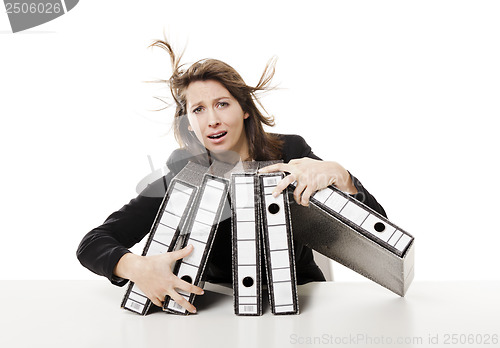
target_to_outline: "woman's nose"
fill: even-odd
[[[210,112],[209,113],[209,117],[208,124],[210,127],[214,127],[220,125],[220,120],[216,112],[212,111]]]

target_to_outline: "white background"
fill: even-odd
[[[179,52],[186,46],[184,62],[189,63],[207,57],[222,59],[237,69],[249,84],[256,84],[265,65],[272,56],[279,57],[274,83],[280,87],[262,99],[268,112],[276,116],[276,132],[301,134],[321,158],[337,161],[356,175],[385,208],[391,220],[416,237],[416,280],[499,279],[497,250],[500,239],[497,215],[499,190],[498,127],[500,84],[500,3],[493,1],[251,1],[81,1],[73,10],[52,22],[12,35],[6,13],[0,13],[0,92],[1,210],[0,279],[85,279],[98,277],[79,265],[74,253],[83,235],[136,195],[136,184],[150,172],[147,155],[159,169],[176,146],[169,128],[174,110],[147,111],[162,106],[153,97],[169,94],[164,87],[141,82],[171,76],[168,55],[159,49],[146,49],[153,39],[162,39],[164,30]],[[365,279],[335,263],[334,270],[337,281]]]

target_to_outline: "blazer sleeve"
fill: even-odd
[[[112,274],[117,263],[123,255],[130,252],[129,248],[141,241],[150,230],[162,201],[168,185],[174,174],[169,173],[151,184],[134,199],[117,211],[113,213],[106,219],[102,225],[93,229],[84,236],[78,247],[76,254],[78,259],[83,266],[95,273],[107,277],[114,285],[123,286],[128,281]]]
[[[293,159],[307,157],[318,160],[323,160],[314,154],[311,148],[301,136],[295,135],[286,135],[284,138],[283,153],[285,162],[288,162]],[[385,217],[387,217],[385,210],[361,183],[358,179],[349,172],[354,185],[358,191],[357,193],[351,196],[371,208]]]

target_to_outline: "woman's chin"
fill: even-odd
[[[236,162],[240,160],[240,154],[237,152],[231,150],[219,149],[209,149],[212,154],[214,155],[216,159],[226,162]]]

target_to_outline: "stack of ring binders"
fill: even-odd
[[[180,249],[191,243],[194,247],[193,253],[175,263],[173,271],[180,278],[197,286],[203,287],[204,274],[214,239],[224,211],[231,211],[234,311],[236,315],[249,316],[263,315],[263,278],[267,279],[267,285],[272,314],[299,314],[293,240],[299,242],[348,267],[403,297],[414,277],[414,237],[367,206],[332,186],[316,192],[310,199],[310,207],[290,203],[294,183],[276,197],[272,197],[273,190],[283,177],[283,173],[258,174],[258,169],[278,162],[243,162],[233,165],[215,161],[209,168],[190,162],[185,167],[171,182],[152,227],[142,255],[152,255]],[[152,302],[131,281],[122,302],[122,307],[143,315],[147,314]],[[167,295],[163,307],[164,311],[177,314],[189,313]],[[195,294],[178,292],[192,304],[195,299]],[[262,255],[264,259],[266,275],[262,275]]]

